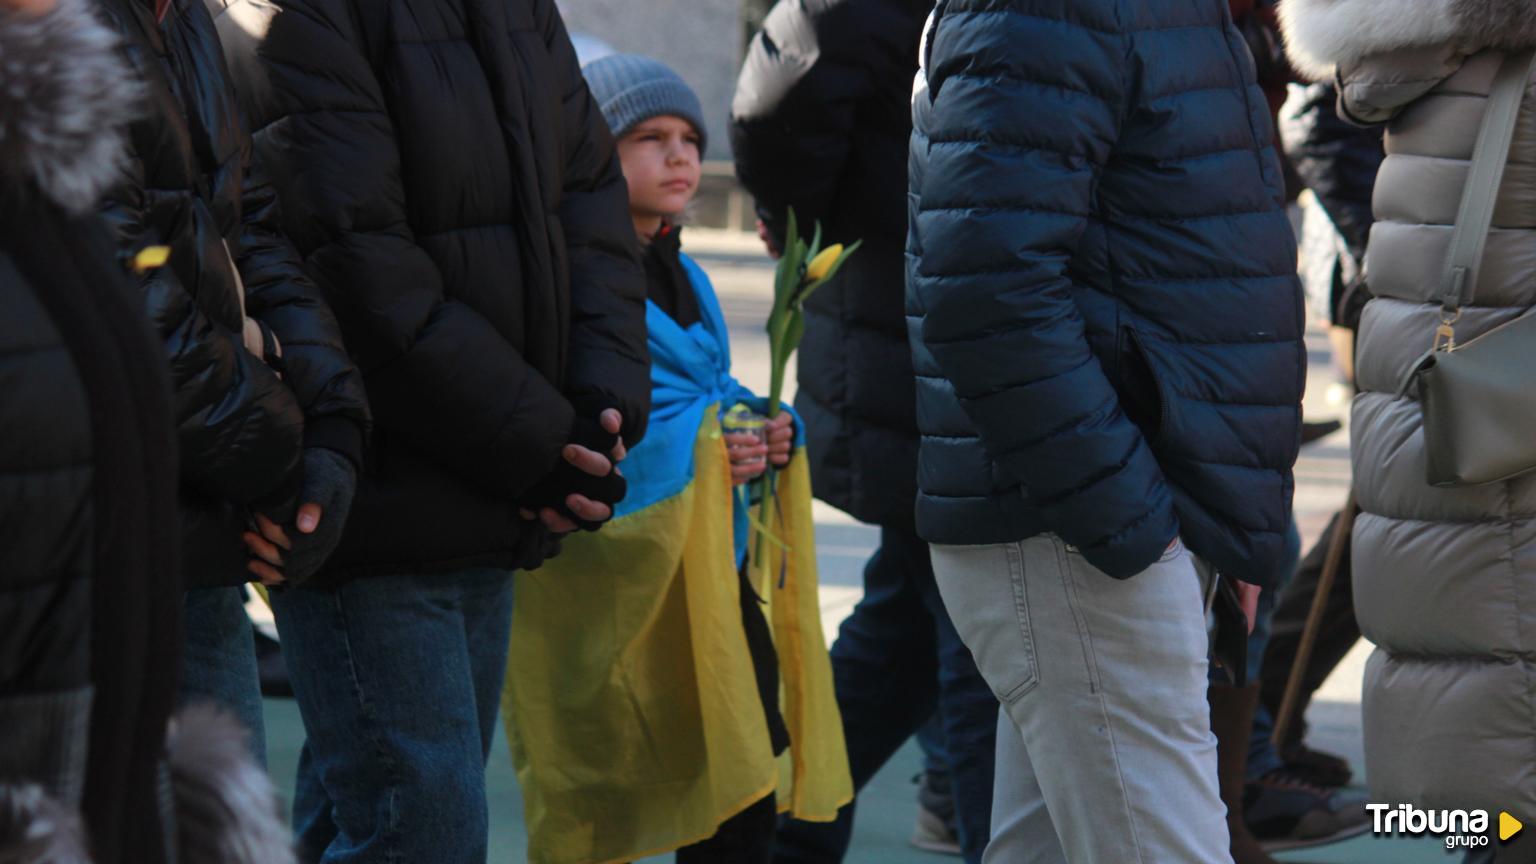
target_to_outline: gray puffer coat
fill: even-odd
[[[1438,488],[1427,485],[1421,407],[1412,395],[1396,397],[1404,375],[1430,344],[1438,319],[1439,279],[1492,79],[1506,50],[1536,45],[1536,5],[1528,0],[1287,0],[1281,6],[1293,60],[1319,76],[1338,74],[1341,112],[1357,122],[1385,123],[1385,156],[1375,190],[1373,227],[1365,266],[1375,298],[1364,310],[1358,350],[1358,396],[1353,407],[1353,454],[1356,490],[1362,510],[1354,536],[1355,601],[1362,632],[1377,646],[1366,670],[1364,701],[1366,767],[1374,800],[1440,809],[1507,810],[1525,820],[1536,815],[1536,475],[1476,487]],[[1536,86],[1528,85],[1473,304],[1456,326],[1462,344],[1536,305]],[[1532,861],[1529,848],[1509,860]]]

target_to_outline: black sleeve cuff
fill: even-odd
[[[323,417],[306,420],[303,442],[304,448],[319,447],[332,450],[347,458],[358,472],[363,470],[364,439],[362,427],[352,420],[339,417]]]

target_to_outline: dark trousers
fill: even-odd
[[[1289,675],[1296,657],[1301,637],[1326,560],[1328,548],[1337,527],[1339,517],[1336,513],[1316,545],[1308,552],[1294,577],[1283,591],[1271,625],[1271,635],[1264,657],[1260,676],[1262,708],[1272,716],[1278,715]],[[1345,538],[1346,546],[1342,565],[1328,597],[1322,625],[1305,674],[1297,721],[1291,728],[1288,744],[1301,741],[1306,729],[1302,718],[1311,697],[1361,637],[1353,606],[1350,538]]]
[[[768,864],[772,859],[776,819],[776,796],[771,794],[722,824],[715,835],[708,840],[677,850],[676,864]]]
[[[915,535],[887,528],[881,532],[881,545],[865,567],[863,598],[842,626],[831,652],[837,700],[842,715],[854,788],[861,789],[887,761],[937,710],[943,727],[944,748],[952,780],[960,839],[967,863],[978,864],[989,838],[998,701],[977,670],[974,660],[956,632],[937,592],[927,545]],[[774,857],[775,864],[835,864],[843,859],[851,838],[855,805],[849,804],[833,823],[819,824],[786,819],[779,828]]]

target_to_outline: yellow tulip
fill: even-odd
[[[838,243],[825,248],[808,263],[806,271],[806,281],[811,282],[819,281],[825,277],[833,265],[842,254],[844,249],[843,244]]]
[[[138,252],[132,259],[132,269],[135,273],[142,274],[148,271],[165,265],[169,258],[171,251],[170,246],[147,246]]]

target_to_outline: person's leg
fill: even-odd
[[[1338,521],[1336,513],[1316,545],[1306,555],[1293,579],[1281,593],[1274,613],[1261,671],[1261,711],[1271,718],[1278,713],[1326,559],[1326,554]],[[1321,627],[1303,681],[1302,698],[1284,750],[1300,744],[1305,734],[1304,714],[1310,698],[1362,636],[1354,614],[1352,590],[1352,572],[1349,550],[1346,545],[1343,561],[1327,599]],[[1333,785],[1344,785],[1349,779],[1348,765],[1334,757],[1319,761],[1313,781]]]
[[[917,779],[917,812],[915,816],[913,833],[909,842],[916,848],[941,854],[959,855],[961,850],[955,816],[955,802],[947,757],[945,751],[941,710],[929,718],[914,736],[923,754],[923,768]]]
[[[770,794],[722,824],[716,834],[709,839],[678,850],[675,857],[677,864],[767,864],[772,860],[776,821],[776,795]]]
[[[910,534],[882,529],[882,544],[864,568],[864,596],[841,626],[831,654],[837,702],[842,716],[852,778],[856,791],[868,781],[934,711],[938,697],[933,618],[924,603],[920,580],[927,571],[927,546]],[[851,837],[854,804],[844,807],[835,822],[823,824],[787,819],[780,824],[774,854],[776,864],[835,864],[843,859]]]
[[[296,811],[294,820],[310,843],[322,839],[327,819],[335,826],[324,849],[309,847],[306,859],[326,864],[425,861],[447,864],[481,864],[486,857],[488,822],[484,783],[486,728],[494,725],[494,712],[479,705],[483,681],[471,648],[470,621],[498,614],[498,609],[477,609],[500,585],[509,592],[511,574],[505,571],[479,569],[450,573],[366,577],[332,590],[298,589],[275,593],[273,605],[308,736],[308,782],[317,781],[324,795],[304,794],[295,804],[329,809],[329,813]]]
[[[475,696],[483,763],[488,757],[497,728],[496,722],[505,677],[511,629],[513,594],[513,577],[504,571],[486,570],[477,578],[466,578],[464,586],[465,635]]]
[[[1293,516],[1289,524],[1284,552],[1274,574],[1274,582],[1261,592],[1246,643],[1243,687],[1233,687],[1236,677],[1212,664],[1208,694],[1211,728],[1217,739],[1220,791],[1226,808],[1231,853],[1236,864],[1275,864],[1250,831],[1244,815],[1246,772],[1255,766],[1268,769],[1278,765],[1279,759],[1267,732],[1260,731],[1255,716],[1258,694],[1258,679],[1280,588],[1293,576],[1300,554],[1300,536]]]
[[[1215,737],[1211,734],[1206,695],[1208,665],[1201,576],[1183,545],[1132,579],[1115,580],[1094,569],[1081,556],[1053,536],[1041,536],[1018,543],[973,547],[934,546],[934,567],[945,602],[984,675],[1018,729],[1057,840],[1073,864],[1158,864],[1229,864],[1225,810],[1218,792]],[[994,834],[1008,834],[1018,850],[1052,842],[1043,819],[1025,819],[1021,829],[1003,828],[1012,821],[1001,815]],[[999,778],[1019,766],[998,761]],[[1003,861],[1002,854],[988,852],[989,861]]]
[[[934,617],[939,659],[940,713],[942,718],[958,834],[963,856],[969,864],[980,862],[990,837],[997,726],[998,700],[977,668],[975,660],[958,633],[934,585],[928,592],[929,605]]]
[[[1228,807],[1233,856],[1237,864],[1272,864],[1273,860],[1261,847],[1262,841],[1322,842],[1335,840],[1364,828],[1366,817],[1363,801],[1299,784],[1285,774],[1282,754],[1273,741],[1273,718],[1259,703],[1260,685],[1266,664],[1276,662],[1267,652],[1280,598],[1285,596],[1298,570],[1301,540],[1293,519],[1276,586],[1263,592],[1247,648],[1247,686],[1239,690],[1213,685],[1210,694],[1213,728],[1219,739],[1222,792]]]
[[[211,702],[232,713],[248,732],[250,750],[259,765],[266,766],[264,719],[254,639],[254,629],[245,611],[243,589],[239,587],[192,588],[185,593],[182,668],[180,703],[185,704]]]
[[[1262,590],[1255,612],[1255,619],[1248,638],[1244,687],[1235,687],[1226,670],[1212,667],[1208,694],[1211,727],[1218,744],[1218,772],[1221,795],[1226,809],[1231,854],[1235,864],[1275,864],[1254,836],[1245,815],[1245,782],[1251,770],[1260,770],[1258,776],[1280,765],[1278,754],[1269,737],[1269,724],[1259,722],[1254,714],[1258,699],[1257,677],[1276,597],[1274,587]]]
[[[315,766],[308,740],[301,748],[297,770],[292,808],[292,825],[296,846],[302,861],[316,862],[335,838],[338,830],[332,816],[332,806]]]
[[[1274,718],[1263,705],[1259,704],[1255,711],[1251,729],[1249,747],[1245,775],[1248,780],[1256,780],[1284,766],[1279,750],[1273,744]]]
[[[992,836],[983,859],[984,864],[1067,864],[1067,858],[1059,841],[1021,734],[1006,710],[999,706],[995,731],[997,768],[991,815]]]
[[[923,755],[923,769],[926,773],[947,775],[949,771],[948,759],[945,751],[942,718],[940,712],[935,712],[919,729],[915,736]]]

